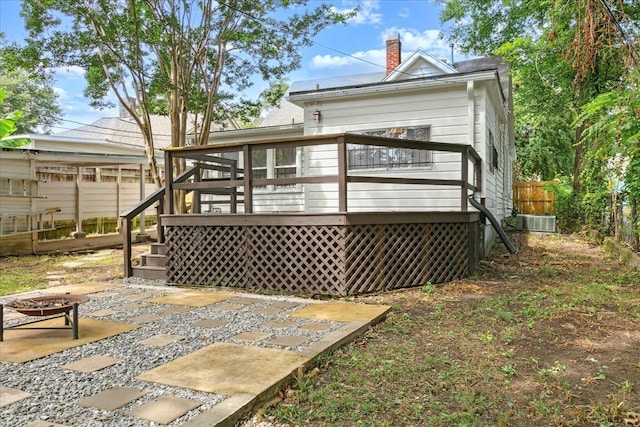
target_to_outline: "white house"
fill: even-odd
[[[269,114],[260,128],[212,133],[210,141],[215,144],[347,133],[354,133],[414,140],[466,145],[472,147],[483,159],[479,189],[473,196],[483,203],[499,221],[512,213],[512,167],[515,157],[511,84],[508,65],[499,57],[477,58],[452,65],[419,49],[402,61],[400,37],[391,37],[387,42],[387,71],[382,72],[292,83],[286,100]],[[391,148],[380,149],[350,144],[347,150],[349,175],[456,179],[460,176],[461,162],[453,153]],[[442,186],[428,188],[390,183],[370,186],[351,183],[348,196],[350,212],[409,211],[462,211],[459,192]],[[300,148],[276,148],[253,154],[253,178],[273,178],[291,176],[313,176],[337,169],[338,161],[335,148],[320,145]],[[296,185],[265,186],[256,190],[253,196],[254,212],[297,212],[314,213],[335,212],[339,204],[336,185],[323,183],[308,183]],[[485,227],[484,247],[487,252],[495,240],[496,232],[490,227]],[[229,206],[216,207],[224,212]]]

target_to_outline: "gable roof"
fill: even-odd
[[[85,125],[77,128],[62,132],[56,133],[55,136],[110,141],[139,146],[144,147],[144,141],[139,128],[135,121],[129,118],[115,117],[101,118],[89,125]],[[157,148],[163,148],[171,146],[171,129],[169,117],[151,115],[151,125],[154,135],[154,142]]]
[[[279,105],[275,106],[268,111],[265,117],[260,124],[259,127],[266,127],[288,125],[303,123],[304,119],[304,109],[290,102],[283,97],[280,101]]]
[[[407,58],[403,61],[390,73],[384,77],[383,81],[395,81],[403,79],[419,77],[425,77],[437,75],[450,74],[458,73],[458,70],[444,61],[437,58],[421,49],[417,49]]]
[[[350,86],[357,86],[380,82],[384,79],[385,72],[376,72],[374,73],[369,73],[349,75],[326,78],[314,79],[310,80],[293,82],[289,89],[289,93],[298,92],[302,92],[332,88]]]

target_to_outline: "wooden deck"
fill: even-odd
[[[341,296],[376,292],[450,281],[473,273],[478,259],[478,235],[479,214],[467,212],[451,213],[417,212],[413,213],[389,213],[301,215],[174,215],[165,217],[167,256],[167,277],[171,283],[210,286],[220,286],[298,294],[312,294]]]
[[[165,150],[165,164],[170,165],[177,161],[185,161],[193,167],[177,177],[167,167],[166,186],[125,214],[125,276],[131,275],[129,226],[133,217],[154,203],[159,203],[161,231],[157,238],[166,244],[168,281],[175,284],[234,287],[300,294],[317,294],[341,296],[375,292],[453,280],[474,272],[480,252],[480,214],[468,209],[468,196],[480,190],[481,159],[471,146],[402,140],[349,134],[323,136],[170,149]],[[347,148],[348,144],[383,146],[416,150],[437,150],[457,155],[459,159],[459,178],[451,179],[380,176],[348,173]],[[351,183],[362,185],[396,184],[430,188],[435,186],[450,189],[453,198],[459,200],[459,209],[450,212],[418,211],[385,211],[383,205],[377,212],[355,212],[349,210],[348,190]],[[327,175],[261,179],[253,179],[251,164],[253,150],[283,147],[304,147],[317,145],[334,146],[336,151],[336,167]],[[336,183],[337,213],[254,213],[254,187],[301,184]],[[231,214],[202,214],[200,208],[209,195],[226,198]],[[177,190],[193,193],[192,213],[187,214],[175,212]],[[221,157],[221,153],[242,153],[244,164]],[[226,178],[206,178],[209,170],[225,172]]]

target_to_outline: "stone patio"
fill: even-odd
[[[372,324],[384,318],[390,307],[339,302],[328,302],[289,297],[257,295],[238,292],[96,283],[51,288],[27,296],[68,292],[89,295],[90,301],[80,306],[80,340],[73,340],[67,331],[10,330],[5,332],[5,340],[0,347],[0,375],[3,379],[0,395],[0,420],[20,419],[16,426],[71,425],[59,415],[69,411],[80,414],[73,425],[81,426],[98,412],[106,421],[99,425],[179,425],[200,426],[231,425],[248,412],[277,395],[277,390],[310,368],[319,355],[360,335]],[[31,376],[39,373],[37,365],[46,373],[53,369],[66,380],[64,389],[73,389],[75,398],[59,397],[54,390],[35,385]],[[29,374],[10,383],[2,374],[23,366]],[[5,307],[5,322],[13,325],[22,319]],[[100,343],[109,337],[115,348],[100,349]],[[23,294],[1,298],[5,301],[27,297]],[[144,369],[136,361],[139,357],[158,360],[146,360]],[[156,352],[157,356],[149,357],[146,352]],[[104,335],[105,326],[111,335]],[[97,388],[91,384],[105,384]]]

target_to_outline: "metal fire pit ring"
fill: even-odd
[[[4,330],[17,329],[73,329],[73,339],[78,339],[78,308],[79,304],[89,301],[89,297],[83,295],[63,294],[55,294],[44,296],[36,297],[13,301],[5,304],[8,307],[27,316],[34,317],[46,317],[53,318],[64,317],[65,320],[64,327],[33,327],[25,328],[24,326],[39,322],[42,320],[36,320],[9,327],[4,327],[3,311],[5,307],[0,303],[0,341],[3,341]]]

